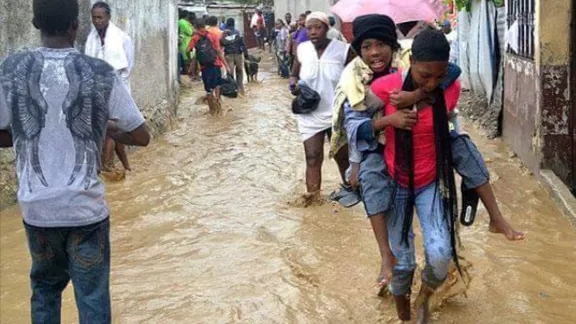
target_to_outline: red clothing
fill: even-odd
[[[213,33],[209,33],[208,31],[204,30],[200,31],[196,31],[196,32],[192,38],[188,47],[188,51],[190,52],[194,49],[196,44],[200,39],[201,36],[206,37],[211,41],[213,48],[219,52],[220,53],[222,52],[222,48],[220,43],[220,39]],[[215,66],[220,68],[224,66],[224,63],[220,57],[221,56],[218,56],[215,63]]]
[[[431,105],[418,111],[418,123],[412,128],[413,138],[415,177],[415,188],[421,188],[426,186],[433,182],[436,178],[436,159],[435,142],[433,124],[433,109]],[[376,80],[371,87],[372,91],[385,103],[385,114],[388,115],[395,113],[397,108],[387,103],[389,102],[390,92],[402,89],[403,82],[402,73],[394,73]],[[386,143],[384,157],[390,174],[395,180],[395,130],[392,126],[385,129]],[[457,107],[461,89],[459,81],[455,81],[452,85],[448,87],[444,93],[447,109],[449,113]],[[408,175],[402,176],[398,179],[399,184],[404,187],[408,187]]]

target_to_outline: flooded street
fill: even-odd
[[[346,210],[328,203],[319,207],[301,208],[291,204],[304,189],[304,151],[289,107],[290,97],[286,81],[278,79],[274,73],[261,73],[262,83],[249,86],[248,98],[225,100],[226,115],[219,118],[209,117],[205,105],[195,105],[202,86],[195,82],[192,89],[183,89],[177,125],[174,130],[154,140],[150,147],[131,154],[132,173],[122,182],[107,184],[108,199],[111,206],[112,274],[111,283],[114,317],[116,323],[395,323],[394,307],[389,300],[378,298],[373,287],[380,261],[376,243],[362,206]],[[472,264],[472,281],[466,297],[458,296],[447,301],[434,316],[436,323],[576,323],[576,230],[561,213],[542,186],[519,163],[499,140],[489,141],[471,127],[471,133],[487,160],[492,173],[494,189],[504,215],[519,229],[526,232],[526,241],[509,243],[500,235],[489,234],[487,213],[482,209],[474,227],[461,229],[461,237],[467,248],[463,253]],[[29,275],[30,260],[19,209],[15,207],[0,212],[0,323],[29,323]],[[63,300],[63,323],[77,323],[77,317],[70,286]],[[324,196],[339,184],[334,161],[325,161]]]

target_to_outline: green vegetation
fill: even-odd
[[[445,3],[450,3],[453,1],[456,7],[459,11],[461,10],[470,11],[472,1],[479,1],[477,0],[445,0]],[[488,0],[494,2],[496,7],[499,7],[504,6],[504,1],[506,0]]]

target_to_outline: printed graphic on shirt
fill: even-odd
[[[96,172],[100,164],[100,150],[105,132],[108,118],[108,103],[114,82],[114,73],[111,67],[102,61],[91,59],[77,53],[70,53],[64,59],[63,75],[58,75],[55,59],[47,60],[40,51],[32,51],[11,56],[1,66],[2,76],[1,85],[6,95],[6,102],[12,114],[12,129],[17,160],[18,173],[27,179],[28,192],[33,192],[32,177],[36,176],[44,187],[50,187],[42,169],[39,151],[40,136],[46,125],[46,117],[48,106],[44,95],[50,95],[50,91],[44,91],[47,86],[41,84],[42,75],[57,75],[56,79],[67,79],[69,91],[62,105],[62,111],[66,120],[66,125],[72,136],[75,152],[75,164],[68,181],[69,187],[79,179],[86,191],[92,182],[97,180]],[[86,174],[79,178],[79,174],[85,164]]]
[[[74,184],[84,164],[87,165],[87,173],[84,178],[84,188],[88,189],[90,182],[96,178],[95,170],[100,167],[100,151],[106,128],[108,116],[108,103],[114,82],[114,75],[111,68],[102,61],[91,60],[84,56],[75,54],[71,54],[66,58],[65,67],[70,86],[70,90],[63,104],[63,111],[66,116],[67,126],[72,135],[76,152],[75,165],[69,180],[68,185]]]
[[[15,148],[17,155],[20,174],[27,174],[29,191],[32,190],[31,182],[32,172],[39,179],[43,186],[49,187],[45,178],[40,164],[39,149],[39,138],[46,121],[47,104],[40,89],[40,78],[42,74],[44,63],[43,55],[38,52],[29,52],[10,57],[3,65],[3,76],[1,84],[7,95],[8,104],[12,112],[13,119],[12,128]]]

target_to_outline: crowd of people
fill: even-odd
[[[234,81],[241,95],[245,94],[244,83],[245,72],[244,63],[253,61],[248,51],[244,37],[236,28],[234,18],[228,18],[219,23],[217,16],[206,16],[199,18],[192,12],[179,10],[179,69],[181,74],[189,75],[192,80],[197,80],[200,74],[207,93],[206,98],[211,112],[219,111],[221,102],[220,89],[225,75],[230,76]],[[293,67],[299,44],[309,40],[306,25],[306,18],[311,12],[302,13],[296,22],[292,22],[292,15],[288,12],[283,19],[275,20],[273,29],[269,28],[270,20],[261,9],[257,8],[252,17],[249,24],[257,43],[257,47],[262,53],[268,49],[272,54],[278,69],[278,74],[284,78],[289,78],[290,71]],[[336,23],[335,17],[329,17],[330,28],[328,34],[329,38],[347,42],[342,33],[334,27]]]
[[[348,208],[363,202],[374,233],[382,261],[376,283],[392,293],[400,320],[409,322],[413,278],[416,266],[412,220],[416,209],[423,237],[426,258],[421,277],[422,285],[415,302],[418,322],[429,322],[429,301],[435,290],[446,280],[451,264],[458,266],[456,222],[459,218],[455,172],[462,177],[461,194],[466,218],[474,214],[478,200],[483,201],[490,217],[489,231],[502,234],[510,241],[523,239],[524,234],[515,230],[502,216],[491,187],[489,173],[481,154],[469,137],[461,132],[456,121],[460,87],[460,68],[451,61],[450,26],[444,25],[443,32],[431,24],[414,23],[398,25],[388,16],[375,14],[358,17],[353,23],[353,37],[350,44],[335,27],[335,20],[322,12],[305,12],[293,23],[291,13],[276,22],[271,45],[289,77],[289,90],[302,100],[315,100],[311,106],[297,113],[298,128],[304,148],[306,168],[306,200],[310,205],[320,200],[325,142],[330,142],[330,156],[338,164],[342,185],[330,198]],[[134,63],[134,48],[129,36],[110,21],[112,14],[110,6],[103,2],[94,3],[91,11],[93,27],[86,43],[85,56],[74,48],[78,27],[79,4],[77,0],[33,0],[34,26],[40,30],[43,47],[11,55],[0,64],[0,147],[16,147],[19,198],[31,255],[32,323],[60,323],[61,293],[72,280],[81,323],[111,323],[109,212],[104,199],[104,187],[98,172],[109,168],[115,151],[126,169],[130,168],[123,145],[147,146],[150,138],[145,121],[130,94],[130,76]],[[179,59],[181,71],[194,77],[201,75],[211,110],[218,110],[223,74],[232,75],[243,94],[244,60],[249,58],[247,47],[232,18],[220,21],[215,17],[198,18],[181,10],[179,23]],[[268,39],[265,20],[258,10],[251,22],[263,49]]]

